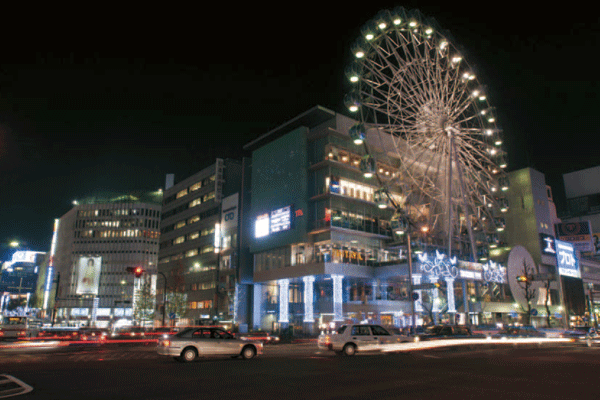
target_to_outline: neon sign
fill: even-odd
[[[434,259],[429,259],[429,257],[426,253],[418,254],[418,258],[421,263],[420,267],[423,272],[431,276],[440,278],[445,277],[457,278],[459,271],[456,266],[457,262],[457,257],[447,258],[446,255],[436,250],[436,255]]]
[[[486,282],[490,282],[503,284],[506,283],[506,268],[499,264],[491,260],[490,260],[485,264],[483,266],[483,278]]]

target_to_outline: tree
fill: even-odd
[[[150,282],[146,279],[142,279],[140,287],[135,292],[135,301],[133,313],[133,317],[140,325],[144,325],[144,321],[153,320],[155,313],[155,294]]]
[[[176,318],[183,318],[187,310],[187,294],[184,292],[185,288],[184,267],[180,260],[176,267],[172,271],[173,278],[168,286],[169,290],[167,294],[167,304],[166,309],[167,315],[172,313],[175,314]]]
[[[175,314],[176,318],[180,318],[184,316],[187,311],[187,294],[180,292],[171,292],[167,294],[167,314],[171,314],[171,313]]]
[[[432,323],[436,323],[436,313],[437,317],[447,311],[447,300],[445,294],[445,290],[440,286],[438,289],[438,295],[439,296],[435,297],[435,289],[424,290],[420,293],[422,294],[421,303],[423,309],[427,314],[432,322]]]
[[[517,280],[520,287],[523,289],[527,307],[526,307],[525,311],[526,315],[525,319],[526,321],[526,325],[530,325],[531,321],[531,312],[532,308],[531,301],[535,298],[536,294],[536,290],[533,286],[533,280],[535,271],[533,266],[528,265],[524,259],[521,275],[517,276]]]

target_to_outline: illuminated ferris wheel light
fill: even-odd
[[[487,104],[487,88],[472,71],[455,46],[434,21],[423,17],[419,12],[396,8],[393,12],[383,11],[364,26],[357,47],[353,48],[356,81],[349,77],[357,97],[355,102],[349,105],[350,110],[360,111],[357,118],[366,129],[377,129],[393,149],[400,160],[395,170],[379,166],[379,161],[366,169],[367,156],[374,162],[378,155],[369,153],[369,146],[363,146],[368,155],[361,157],[359,168],[365,177],[377,176],[377,181],[383,190],[396,190],[395,196],[403,199],[399,205],[394,204],[396,197],[388,196],[392,201],[385,206],[393,205],[408,219],[415,222],[412,226],[426,229],[428,239],[436,246],[461,252],[468,248],[475,260],[482,242],[487,247],[486,235],[497,234],[505,226],[496,222],[497,215],[507,209],[497,196],[508,187],[498,182],[506,176],[504,154],[500,147],[503,142],[496,124],[494,108]],[[366,47],[364,41],[367,34],[373,35]],[[467,238],[466,230],[477,233]],[[384,202],[376,204],[382,208]]]

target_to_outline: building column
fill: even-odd
[[[253,310],[252,327],[256,330],[261,329],[263,312],[263,306],[262,285],[256,282],[253,286]]]
[[[333,303],[334,321],[344,321],[343,314],[342,289],[343,275],[331,275],[333,282]]]
[[[315,280],[315,276],[303,276],[304,286],[304,323],[314,323],[314,303],[313,284]]]
[[[379,283],[377,280],[373,280],[372,283],[372,301],[376,301],[379,293]]]
[[[454,288],[454,278],[445,278],[447,289],[447,295],[448,313],[456,313],[455,303]]]
[[[279,290],[279,323],[283,325],[289,323],[289,279],[282,279],[278,280]]]
[[[418,294],[418,298],[415,302],[415,312],[421,312],[423,311],[422,302],[422,290],[414,290],[413,293],[417,293]],[[420,285],[421,283],[421,275],[417,274],[412,274],[413,280],[413,285]]]

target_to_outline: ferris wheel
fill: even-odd
[[[352,49],[353,61],[346,72],[353,88],[344,101],[359,122],[349,130],[354,141],[367,149],[360,169],[376,178],[383,194],[399,210],[395,220],[402,226],[405,218],[427,233],[428,243],[478,259],[486,258],[488,249],[497,245],[505,224],[502,214],[508,210],[508,202],[505,196],[508,186],[505,157],[502,147],[501,131],[498,127],[493,107],[489,103],[485,88],[454,45],[449,34],[441,30],[433,20],[427,19],[419,12],[398,8],[391,11],[382,11],[362,28],[360,37]],[[389,158],[395,159],[393,175],[378,175],[379,165]],[[367,136],[372,136],[373,140],[363,141]],[[389,194],[399,190],[397,197]]]

